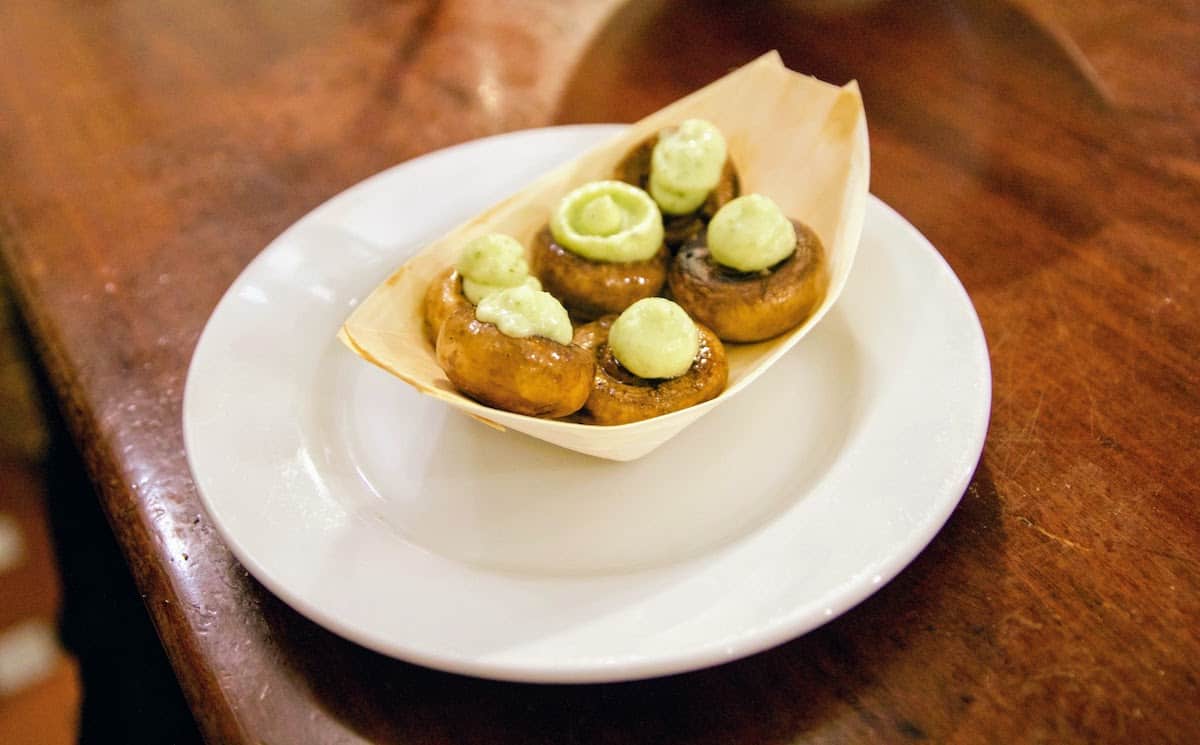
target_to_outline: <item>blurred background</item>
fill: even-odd
[[[71,743],[198,743],[194,723],[100,507],[81,459],[49,394],[25,328],[16,311],[4,271],[0,267],[0,745],[57,745]]]
[[[48,450],[48,431],[38,402],[33,370],[6,286],[0,274],[0,599],[0,723],[0,743],[73,743],[81,690],[76,660],[60,648],[55,624],[62,601],[44,497],[45,489],[43,468]]]

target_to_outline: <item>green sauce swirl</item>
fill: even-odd
[[[637,301],[624,311],[613,323],[609,331],[608,344],[617,360],[628,370],[642,378],[675,378],[689,372],[699,350],[700,340],[696,324],[680,306],[666,298],[653,297]]]
[[[462,277],[463,294],[474,304],[480,303],[485,297],[510,287],[527,285],[536,291],[542,288],[537,279],[530,276],[524,249],[520,243],[511,237],[500,233],[493,233],[477,237],[466,244],[455,267]]]
[[[556,242],[573,253],[589,260],[601,262],[630,262],[647,260],[658,252],[663,242],[663,230],[661,214],[657,206],[647,193],[626,183],[608,180],[588,183],[572,191],[561,200],[550,219],[550,230]]]
[[[772,200],[760,194],[750,194],[730,201],[715,214],[707,227],[707,244],[713,260],[722,265],[743,272],[753,272],[766,269],[784,260],[794,252],[797,240],[795,227]]]
[[[528,286],[521,285],[501,290],[486,297],[476,306],[475,315],[477,320],[495,324],[502,333],[512,338],[544,337],[564,345],[571,344],[573,331],[567,312],[560,302],[547,292],[535,290]]]
[[[719,182],[727,154],[726,142],[718,129],[706,120],[687,119],[673,130],[662,134],[652,150],[649,192],[664,213],[675,215],[689,214],[701,206],[711,191]]]

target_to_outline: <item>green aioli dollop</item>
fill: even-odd
[[[620,207],[611,196],[604,194],[588,202],[580,209],[576,224],[580,231],[590,235],[606,237],[619,232],[624,227],[624,217]]]
[[[730,201],[715,214],[707,227],[707,244],[713,260],[720,264],[742,272],[752,272],[766,269],[784,260],[794,252],[797,239],[794,226],[773,201],[761,194],[750,194]]]
[[[709,122],[699,119],[687,119],[672,131],[661,134],[652,152],[649,185],[649,192],[664,213],[675,215],[689,214],[699,208],[720,179],[727,153],[726,143],[720,131]]]
[[[477,304],[486,297],[509,287],[528,285],[535,290],[540,290],[541,286],[537,279],[530,276],[524,249],[520,243],[511,237],[500,233],[492,233],[477,237],[466,244],[455,267],[462,276],[463,293],[472,303]]]
[[[654,297],[639,300],[627,308],[613,323],[609,331],[608,344],[617,360],[628,370],[642,378],[674,378],[683,375],[691,368],[699,350],[700,340],[696,324],[678,304],[664,298]]]
[[[560,302],[547,292],[535,290],[528,286],[522,285],[508,288],[487,296],[476,306],[475,315],[477,320],[495,324],[504,335],[515,338],[527,338],[533,336],[541,336],[565,345],[572,343],[573,331],[567,312]]]
[[[655,255],[662,245],[664,232],[660,210],[647,193],[624,182],[610,180],[587,183],[567,194],[560,202],[550,219],[550,229],[555,241],[566,249],[586,259],[601,262],[624,262],[643,261]]]
[[[471,303],[478,305],[484,298],[509,288],[502,286],[476,282],[464,276],[462,280],[463,293]],[[527,276],[519,286],[525,286],[536,291],[540,291],[542,286],[539,280],[532,276]]]

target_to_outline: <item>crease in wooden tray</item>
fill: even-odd
[[[572,450],[614,460],[631,460],[645,455],[752,382],[817,324],[841,294],[852,265],[864,221],[869,178],[869,155],[866,122],[860,92],[855,81],[840,88],[788,70],[773,51],[635,123],[620,134],[550,172],[426,246],[375,289],[348,318],[337,336],[355,353],[420,390],[495,428],[516,430]],[[783,336],[757,344],[729,345],[730,381],[726,390],[713,401],[642,422],[606,427],[529,417],[484,406],[457,393],[443,374],[422,331],[421,300],[430,280],[456,259],[462,244],[487,231],[511,234],[527,246],[544,225],[558,199],[580,183],[605,178],[626,151],[652,133],[690,117],[707,118],[723,130],[746,192],[766,193],[790,216],[811,226],[821,238],[829,258],[830,284],[824,301],[805,323]]]

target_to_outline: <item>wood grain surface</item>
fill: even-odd
[[[1192,0],[1091,3],[1051,0],[707,2],[315,0],[309,3],[48,0],[0,4],[0,252],[148,609],[206,738],[213,743],[487,742],[494,743],[1195,742],[1200,718],[1200,489],[1200,318],[1194,293],[1200,282],[1200,7]],[[790,66],[833,82],[860,81],[871,127],[873,190],[927,234],[959,275],[977,307],[989,343],[994,379],[992,422],[982,462],[956,513],[926,551],[892,583],[843,617],[782,647],[718,668],[638,683],[565,687],[500,684],[431,671],[368,653],[301,618],[251,579],[217,538],[198,501],[183,452],[179,411],[187,364],[202,326],[226,286],[271,238],[330,195],[398,161],[477,136],[556,122],[633,120],[773,47]]]

